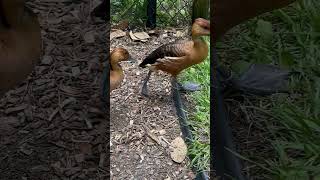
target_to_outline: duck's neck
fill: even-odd
[[[196,47],[203,46],[205,43],[206,45],[206,43],[203,37],[202,36],[198,36],[192,35],[192,39],[194,42],[194,46]]]

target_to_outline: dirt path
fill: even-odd
[[[34,73],[22,84],[9,92],[0,100],[0,180],[39,180],[82,179],[86,180],[93,179],[108,179],[108,168],[105,162],[106,145],[104,121],[109,117],[105,117],[99,96],[100,90],[100,78],[102,73],[99,67],[99,61],[106,55],[107,49],[105,49],[106,25],[95,25],[90,19],[89,14],[94,5],[91,0],[77,1],[60,1],[63,3],[53,3],[59,1],[50,1],[34,0],[27,4],[32,10],[39,15],[42,30],[43,44],[43,56],[40,63],[36,67]]]
[[[122,62],[122,66],[125,71],[125,79],[120,88],[113,91],[111,95],[111,123],[111,176],[116,179],[193,179],[194,175],[187,166],[188,162],[187,158],[180,164],[174,162],[170,157],[170,151],[168,143],[181,135],[180,127],[172,101],[170,77],[162,73],[152,75],[149,84],[149,98],[140,95],[142,81],[149,70],[138,68],[138,65],[146,55],[159,46],[164,43],[175,40],[175,38],[169,34],[169,36],[161,36],[157,37],[153,36],[148,42],[133,42],[128,36],[111,40],[111,48],[120,47],[125,47],[138,62],[136,63]],[[159,144],[155,141],[153,135],[159,140]]]

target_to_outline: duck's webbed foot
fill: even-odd
[[[201,90],[201,85],[196,83],[188,82],[182,85],[181,83],[177,82],[179,90],[179,91],[186,92],[193,92]]]

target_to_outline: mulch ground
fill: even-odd
[[[132,41],[129,36],[111,40],[111,48],[120,47],[126,48],[134,59],[139,61],[135,63],[125,62],[121,63],[125,73],[125,78],[121,86],[112,92],[110,101],[111,107],[111,168],[111,176],[116,179],[193,179],[194,175],[188,166],[189,162],[187,158],[180,164],[173,161],[170,156],[170,151],[169,144],[177,137],[181,136],[181,131],[172,98],[170,76],[161,72],[152,74],[148,86],[149,93],[150,97],[145,97],[140,94],[143,81],[148,71],[149,70],[139,68],[138,65],[147,55],[162,44],[177,40],[173,32],[159,31],[159,35],[153,36],[145,43]]]
[[[106,146],[106,136],[107,114],[100,99],[101,67],[100,63],[106,56],[107,49],[105,49],[106,25],[102,23],[97,24],[90,19],[90,11],[98,4],[88,0],[81,1],[55,0],[34,0],[27,4],[38,15],[42,30],[43,46],[43,56],[30,77],[20,85],[7,93],[0,102],[0,179],[6,180],[15,179],[31,180],[46,179],[108,179],[109,173]]]
[[[121,87],[111,93],[111,116],[110,120],[111,130],[111,143],[107,139],[108,133],[109,119],[106,115],[109,110],[100,99],[101,85],[101,63],[107,57],[106,40],[106,24],[94,22],[90,16],[90,11],[100,2],[87,0],[80,1],[64,0],[33,0],[27,4],[38,15],[42,30],[43,46],[43,54],[33,73],[21,84],[7,93],[0,102],[0,179],[6,180],[15,179],[29,180],[48,179],[56,180],[61,179],[110,179],[107,143],[111,144],[111,179],[191,179],[195,176],[188,167],[188,159],[179,164],[172,161],[169,154],[170,150],[168,143],[181,134],[179,125],[172,102],[170,78],[162,73],[152,76],[149,85],[150,98],[140,96],[141,81],[148,71],[137,68],[137,64],[124,63],[126,78]],[[126,37],[113,41],[111,47],[117,47],[122,46],[128,49],[134,58],[140,61],[144,56],[164,42],[173,41],[173,36],[166,36],[154,37],[146,43],[132,41]]]

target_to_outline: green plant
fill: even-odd
[[[183,72],[182,79],[184,81],[190,81],[195,82],[201,84],[202,88],[201,91],[195,92],[187,96],[191,97],[191,103],[194,107],[194,111],[189,113],[189,118],[190,124],[193,130],[194,141],[191,145],[189,149],[189,154],[192,156],[191,163],[199,169],[203,170],[207,170],[209,166],[210,156],[210,53],[206,60],[202,63],[198,65],[192,67]],[[209,38],[205,38],[209,46]]]
[[[219,44],[227,56],[220,55],[221,58],[229,59],[224,64],[229,65],[236,61],[245,61],[251,63],[256,63],[275,64],[295,71],[299,73],[290,78],[290,94],[285,98],[273,99],[275,98],[256,98],[256,102],[251,102],[261,106],[261,114],[269,113],[267,117],[257,113],[249,115],[255,125],[262,124],[266,127],[263,132],[265,138],[271,144],[264,144],[270,152],[274,152],[273,156],[256,157],[254,152],[245,154],[240,154],[247,159],[254,159],[256,163],[261,164],[271,170],[268,172],[258,167],[255,168],[255,177],[260,177],[261,171],[269,179],[300,179],[315,179],[320,178],[320,138],[320,41],[320,35],[319,31],[320,23],[320,10],[319,12],[320,2],[316,0],[302,0],[292,6],[263,15],[237,27],[229,34],[229,40]]]

